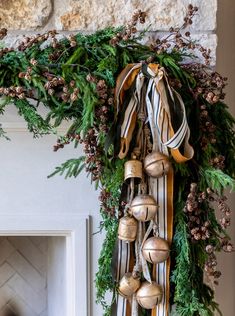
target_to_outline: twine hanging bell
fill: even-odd
[[[127,242],[131,242],[135,240],[136,239],[138,223],[137,222],[133,217],[128,216],[124,216],[119,220],[118,233],[118,237],[119,239]]]
[[[125,171],[124,176],[125,181],[130,181],[131,178],[133,178],[138,182],[140,182],[142,178],[142,172],[143,174],[142,167],[142,162],[136,159],[132,159],[132,160],[127,161],[124,166],[125,167]]]
[[[126,273],[121,279],[119,283],[118,291],[121,296],[126,297],[126,298],[132,296],[140,287],[140,283],[141,285],[139,278],[134,278],[132,275],[132,273]]]
[[[130,211],[133,216],[139,221],[145,222],[148,221],[152,220],[155,216],[157,212],[158,207],[156,202],[154,198],[150,195],[145,194],[141,194],[141,195],[136,196],[133,200],[131,204]]]
[[[169,256],[170,251],[168,242],[164,239],[159,237],[151,237],[144,242],[142,249],[142,253],[144,258],[149,262],[153,264],[164,262]]]
[[[139,304],[141,306],[146,309],[152,309],[161,302],[163,293],[162,287],[155,282],[150,283],[148,282],[144,282],[141,286],[137,292],[136,297],[137,301]]]
[[[147,155],[144,160],[144,169],[147,174],[148,175],[154,178],[158,178],[163,176],[167,174],[169,172],[171,165],[171,164],[167,156],[159,152],[155,151],[153,151],[153,152]]]

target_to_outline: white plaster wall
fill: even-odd
[[[57,176],[47,180],[47,175],[51,173],[57,165],[70,158],[79,156],[82,152],[78,149],[74,149],[73,146],[66,146],[64,150],[61,150],[55,153],[52,149],[53,145],[56,141],[56,136],[45,136],[39,139],[33,139],[32,135],[27,132],[7,132],[12,141],[6,141],[0,138],[0,219],[1,213],[12,212],[18,212],[19,214],[26,213],[30,216],[34,216],[34,214],[56,214],[59,212],[77,212],[86,213],[92,216],[92,233],[97,232],[100,220],[99,213],[98,192],[90,185],[90,181],[83,173],[79,178],[64,180],[64,177]],[[92,288],[93,302],[92,307],[93,311],[92,315],[97,316],[102,316],[101,307],[95,304],[94,277],[97,267],[97,263],[102,241],[102,234],[97,234],[92,237],[91,243],[92,247]],[[14,115],[8,115],[3,119],[13,121]],[[86,264],[86,259],[83,263]]]

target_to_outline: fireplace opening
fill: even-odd
[[[66,236],[0,236],[0,316],[51,316],[66,315]]]
[[[90,316],[91,312],[91,294],[90,283],[91,268],[90,261],[91,219],[89,215],[80,213],[64,213],[60,212],[56,213],[34,215],[26,213],[19,214],[13,212],[9,213],[1,213],[0,230],[0,316],[9,316],[1,314],[4,312],[19,313],[13,316]]]

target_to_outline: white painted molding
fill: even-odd
[[[66,251],[67,255],[66,262],[66,302],[67,300],[66,316],[91,316],[91,312],[90,269],[91,269],[90,262],[90,226],[91,218],[86,214],[71,214],[69,213],[45,215],[37,214],[38,215],[26,214],[15,214],[10,212],[7,214],[1,214],[0,221],[0,236],[62,236],[66,237]]]
[[[10,132],[28,132],[27,124],[26,124],[23,122],[1,122],[1,127],[5,130],[3,131]],[[56,131],[59,132],[66,132],[68,128],[69,125],[67,124],[62,124],[61,126],[56,128]]]

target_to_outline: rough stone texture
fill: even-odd
[[[15,46],[22,37],[26,30],[33,34],[36,30],[41,32],[48,29],[56,29],[64,33],[79,31],[88,32],[103,28],[109,25],[111,26],[124,25],[131,17],[133,12],[137,9],[141,9],[147,12],[148,16],[145,25],[139,25],[143,28],[150,26],[151,33],[158,31],[163,32],[168,31],[171,26],[175,27],[182,25],[185,14],[189,3],[198,6],[199,10],[197,15],[195,16],[191,31],[193,36],[198,38],[204,46],[212,48],[213,64],[215,63],[216,40],[216,36],[212,34],[215,30],[216,26],[216,22],[217,0],[105,0],[5,0],[0,0],[0,27],[5,27],[11,30],[4,41],[7,46]]]
[[[193,41],[199,42],[202,46],[211,50],[211,59],[210,64],[213,68],[214,67],[216,62],[216,53],[217,39],[217,35],[215,34],[200,33],[198,34],[192,34],[191,37]],[[155,43],[157,38],[161,38],[167,36],[168,33],[162,34],[164,33],[156,32],[149,32],[145,37],[142,42],[148,44],[154,43],[153,44]],[[193,55],[194,53],[199,59],[203,60],[203,59],[199,52],[193,51]]]
[[[133,12],[137,9],[141,9],[147,12],[148,16],[146,25],[151,24],[150,30],[168,30],[172,25],[173,27],[182,25],[186,10],[189,3],[199,6],[199,14],[195,17],[195,21],[193,28],[197,31],[211,31],[215,29],[216,25],[216,20],[217,0],[211,0],[142,0],[110,0],[106,1],[102,0],[68,0],[66,1],[68,5],[65,5],[64,0],[56,0],[55,5],[55,21],[57,29],[72,30],[86,30],[93,31],[97,29],[103,28],[109,25],[121,25],[129,20]]]
[[[0,0],[0,28],[4,27],[8,29],[17,30],[21,29],[22,30],[27,30],[36,29],[43,26],[48,20],[52,10],[52,5],[51,0]]]

